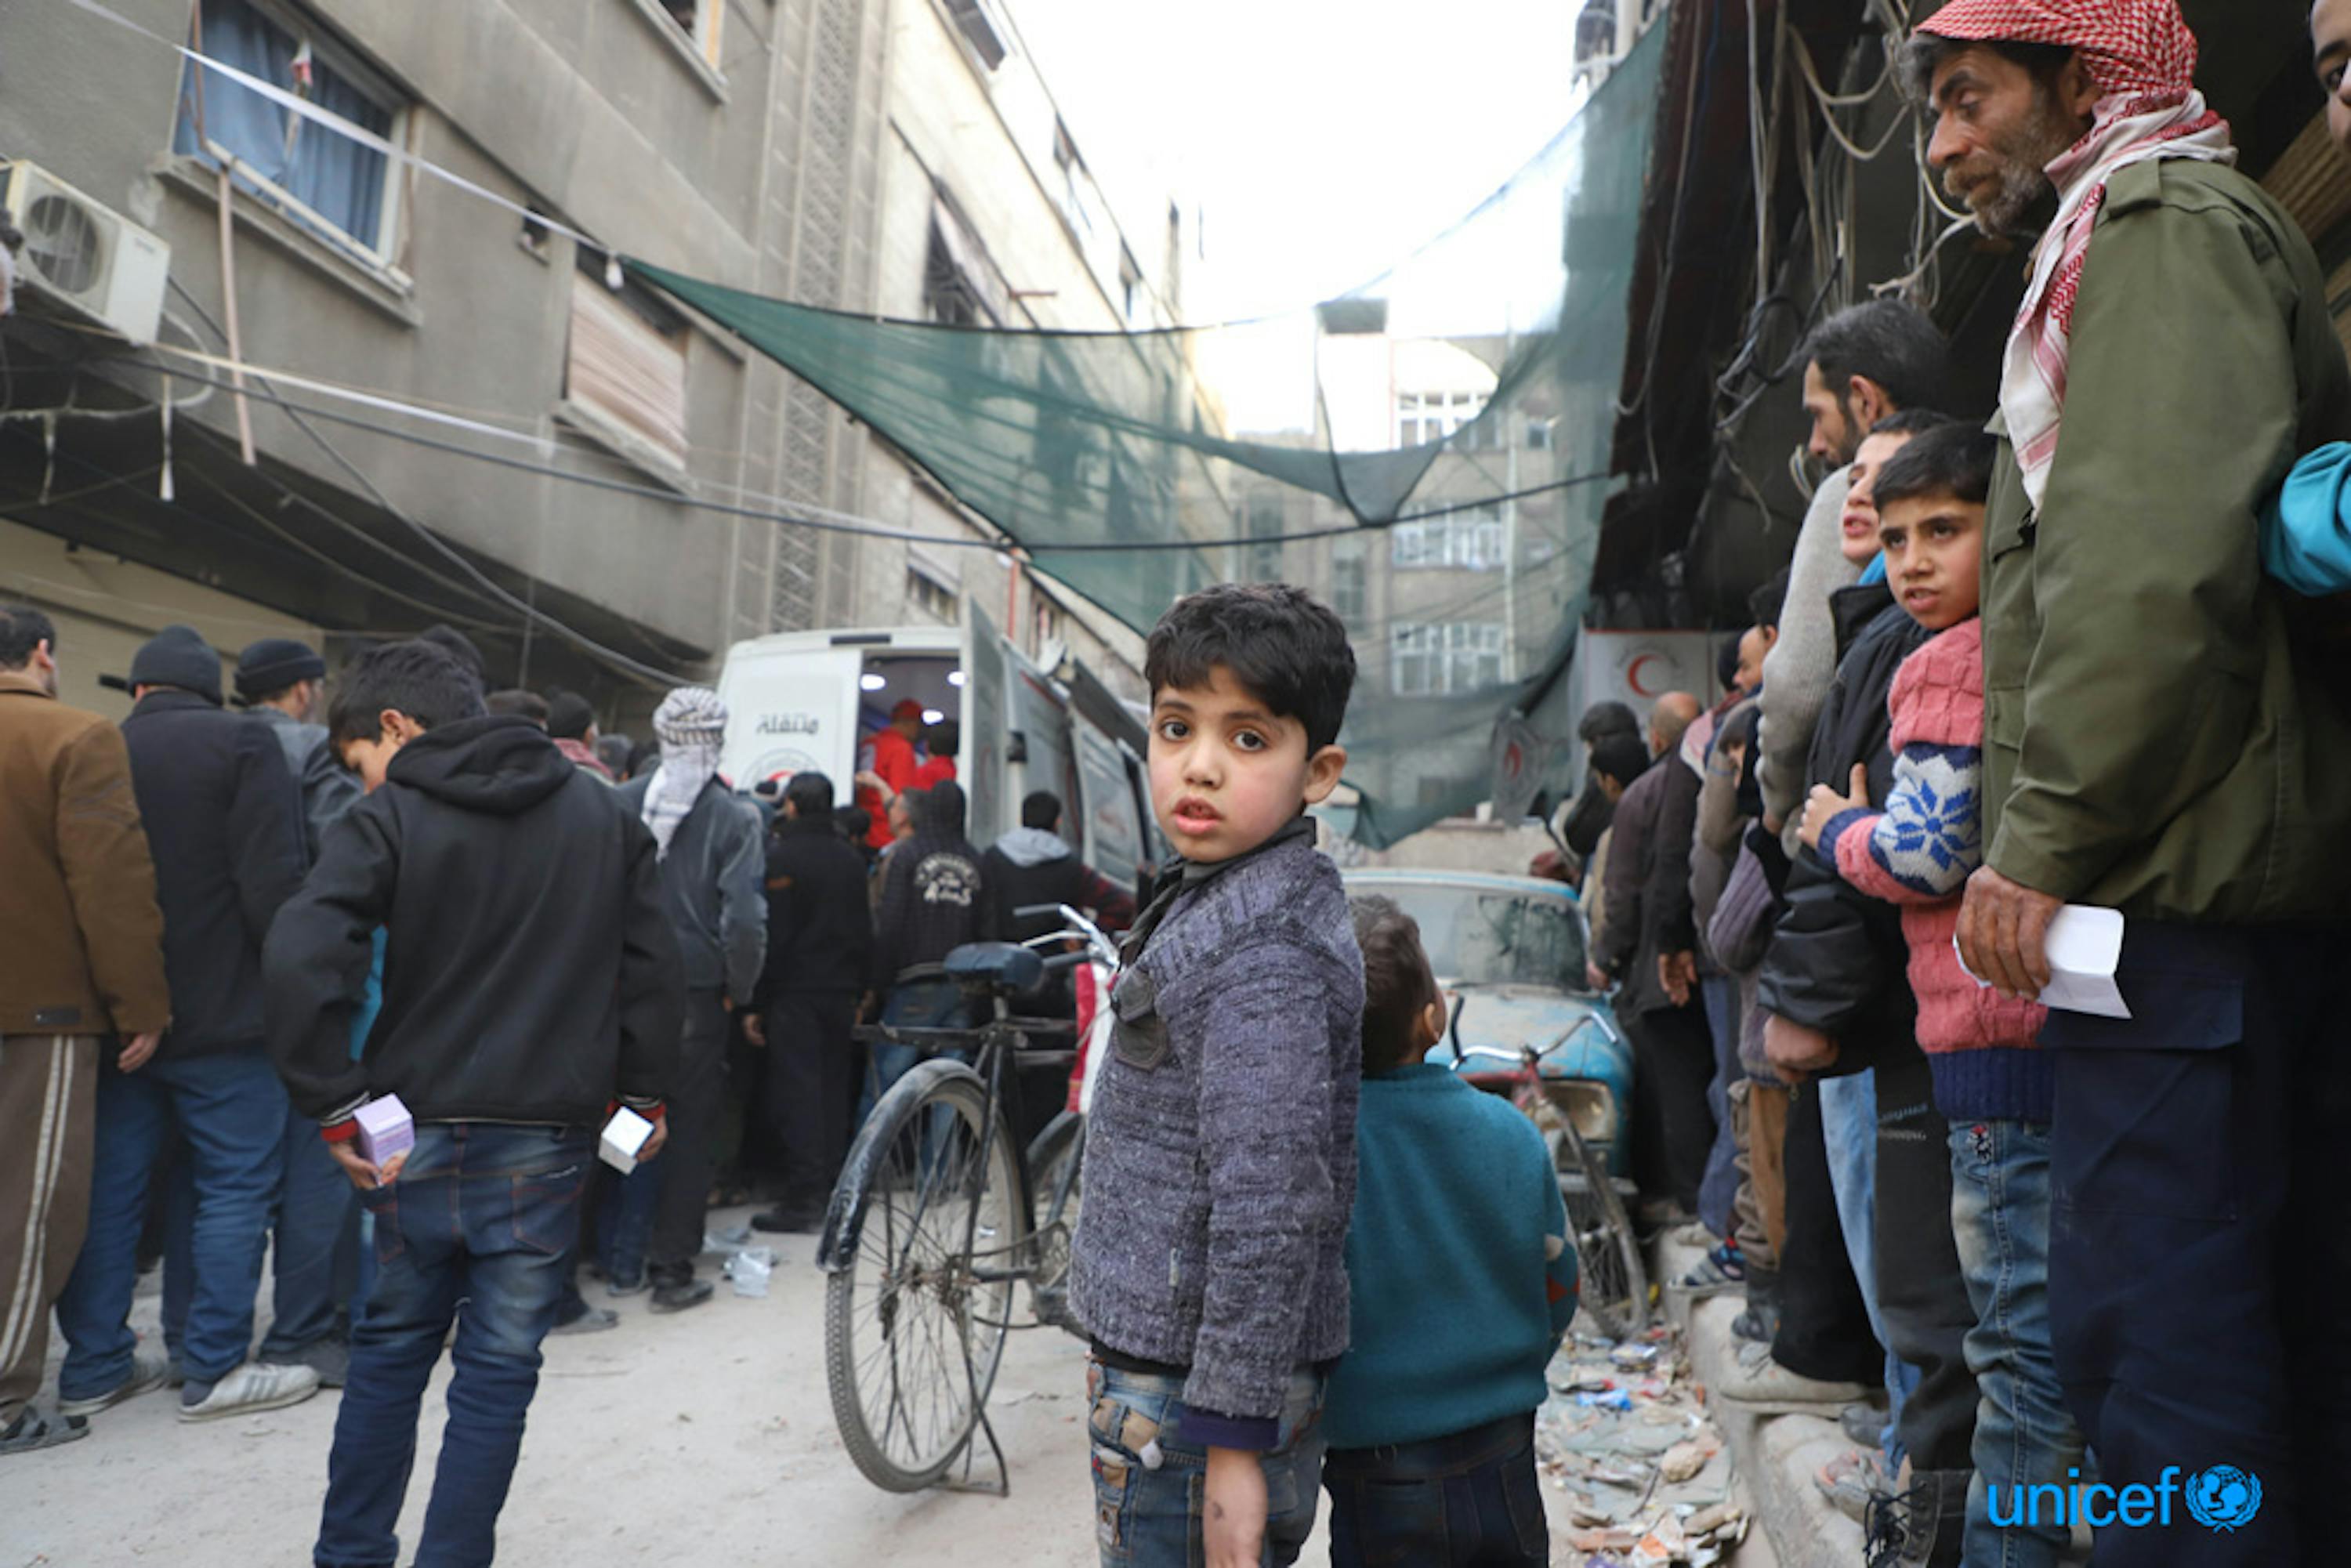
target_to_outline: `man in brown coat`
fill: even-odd
[[[115,725],[57,702],[56,629],[38,610],[0,606],[0,1455],[25,1452],[83,1436],[85,1424],[33,1406],[44,1366],[50,1311],[78,1254],[87,1221],[99,1050],[120,1048],[119,1068],[133,1071],[153,1054],[170,1015],[154,873],[131,786],[126,744]]]

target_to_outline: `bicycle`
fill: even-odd
[[[1649,1315],[1649,1287],[1640,1243],[1625,1203],[1633,1185],[1612,1177],[1604,1162],[1581,1137],[1571,1116],[1559,1113],[1544,1092],[1541,1055],[1529,1046],[1514,1052],[1486,1047],[1463,1047],[1458,1024],[1467,998],[1456,998],[1447,1030],[1454,1058],[1452,1069],[1480,1088],[1505,1094],[1535,1121],[1551,1148],[1578,1261],[1579,1301],[1606,1335],[1621,1341],[1646,1328]],[[1508,1063],[1506,1071],[1475,1071],[1468,1064],[1478,1058]],[[1585,1019],[1584,1027],[1610,1028],[1596,1016]]]
[[[860,1027],[859,1041],[914,1046],[925,1057],[883,1095],[854,1140],[829,1205],[816,1261],[828,1274],[825,1329],[828,1379],[836,1421],[852,1462],[878,1488],[907,1493],[935,1485],[1008,1496],[1008,1472],[986,1408],[1008,1333],[1026,1327],[1072,1327],[1064,1306],[1071,1237],[1081,1185],[1084,1119],[1064,1110],[1023,1151],[1015,1140],[1005,1102],[1005,1076],[1019,1064],[1065,1065],[1076,1060],[1074,1022],[1016,1015],[1014,1002],[1036,990],[1049,974],[1089,962],[1113,967],[1116,949],[1104,934],[1068,905],[1018,909],[1019,918],[1058,914],[1068,928],[1023,944],[983,943],[956,948],[941,969],[989,1015],[969,1028]],[[985,1436],[995,1460],[995,1480],[975,1480],[976,1436]],[[1012,1321],[1016,1288],[1029,1287],[1030,1322]],[[1026,1043],[1034,1037],[1072,1039],[1071,1050],[1038,1051]],[[1045,958],[1037,947],[1072,942],[1081,949]]]

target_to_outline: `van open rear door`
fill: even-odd
[[[866,650],[862,645],[774,648],[749,642],[731,651],[721,678],[720,694],[729,712],[720,771],[738,789],[747,789],[765,779],[814,769],[832,779],[840,799],[849,800],[848,781],[854,773],[861,673]]]
[[[992,844],[1008,829],[1004,785],[1008,771],[1007,663],[1004,647],[994,625],[974,600],[967,599],[963,737],[961,779],[967,798],[967,838],[982,847]]]

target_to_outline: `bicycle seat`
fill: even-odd
[[[948,977],[965,985],[984,985],[1008,993],[1019,994],[1036,989],[1045,976],[1044,960],[1031,948],[1008,943],[987,942],[958,946],[946,956],[943,967]]]

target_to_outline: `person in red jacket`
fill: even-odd
[[[904,698],[892,708],[889,724],[875,732],[865,744],[872,755],[867,770],[878,777],[892,795],[922,789],[921,765],[914,745],[922,729],[924,709],[918,702]],[[885,847],[893,841],[885,819],[886,795],[876,793],[867,800],[862,791],[859,803],[866,808],[874,821],[866,841],[876,850]]]
[[[929,727],[924,739],[927,758],[917,769],[914,789],[926,789],[938,782],[956,781],[958,778],[956,759],[959,749],[960,726],[953,720],[943,720]]]

